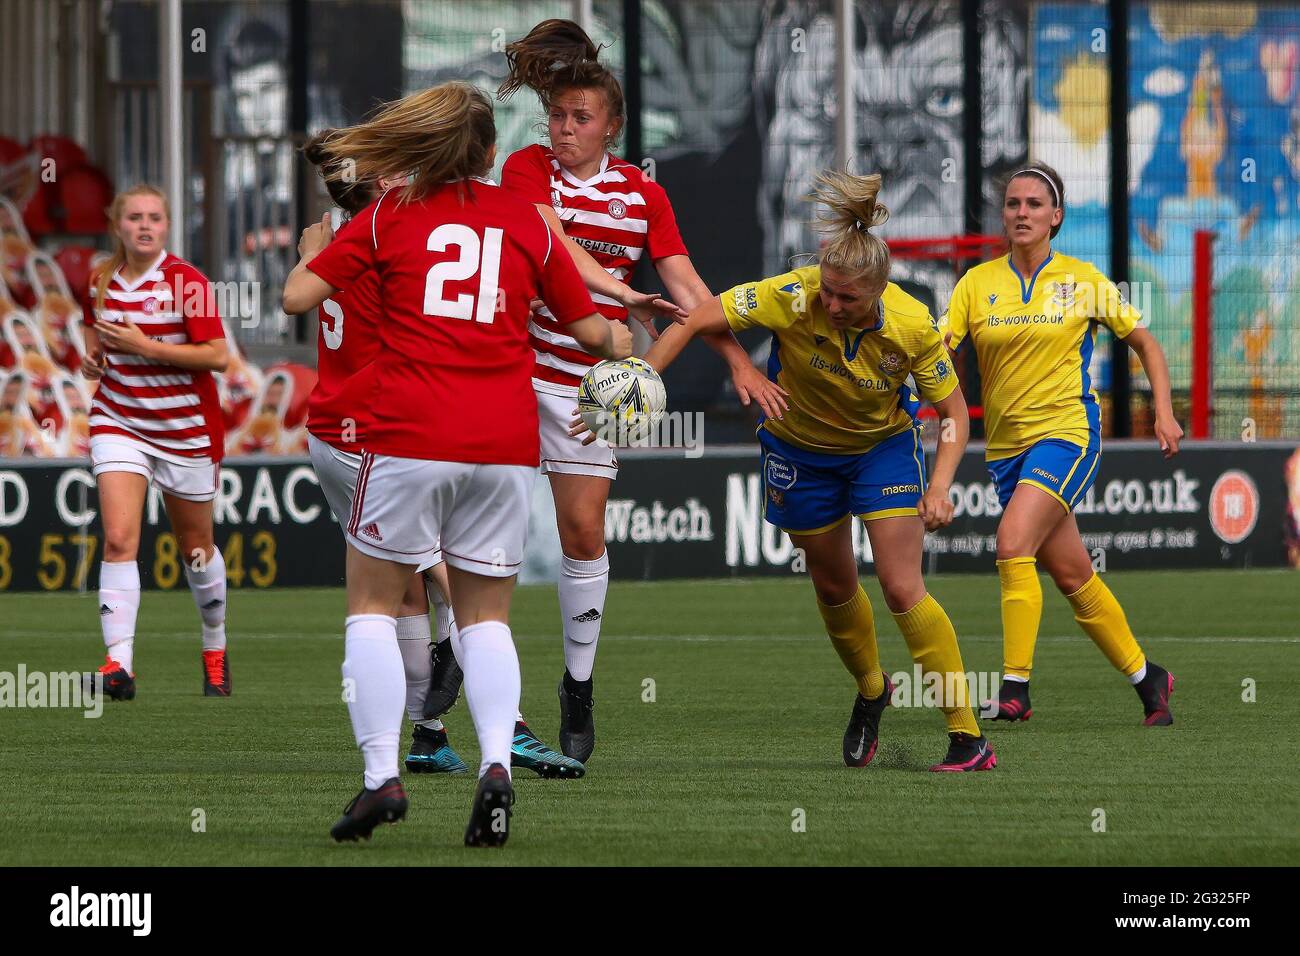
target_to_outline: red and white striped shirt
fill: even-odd
[[[665,191],[638,167],[607,153],[597,174],[582,182],[563,169],[553,152],[546,146],[534,145],[516,151],[507,159],[502,172],[502,187],[533,204],[551,204],[564,225],[565,234],[584,249],[613,276],[626,284],[642,256],[648,252],[652,261],[676,255],[688,255]],[[533,314],[528,328],[535,357],[534,380],[576,388],[587,370],[599,362],[558,326],[548,308]],[[593,292],[592,297],[601,316],[626,322],[627,310],[613,299]]]
[[[154,363],[141,356],[105,350],[106,366],[94,396],[90,417],[90,436],[112,435],[137,445],[151,455],[176,463],[198,465],[220,462],[223,453],[224,427],[216,386],[210,372]],[[195,266],[163,250],[154,264],[135,280],[128,283],[118,270],[108,282],[102,307],[98,309],[92,276],[90,304],[84,311],[85,325],[92,326],[97,316],[111,323],[128,318],[155,341],[186,345],[225,338],[209,279]]]

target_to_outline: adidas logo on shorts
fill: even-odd
[[[215,598],[202,606],[202,610],[213,610],[221,606],[224,602],[220,599]]]
[[[360,533],[377,541],[382,541],[383,539],[379,529],[377,523],[373,522],[361,529]]]
[[[571,620],[575,622],[584,623],[598,621],[601,617],[601,613],[594,607],[587,611],[572,617]]]
[[[99,610],[100,616],[107,616],[113,613],[112,609],[106,604],[102,604]]]

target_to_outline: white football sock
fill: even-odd
[[[454,616],[451,607],[443,600],[441,592],[433,582],[426,582],[426,592],[434,612],[435,622],[436,642],[440,643],[449,637],[450,626]]]
[[[1147,673],[1147,664],[1144,660],[1144,663],[1140,669],[1127,677],[1132,685],[1136,685],[1144,679]]]
[[[354,735],[365,761],[365,788],[378,789],[386,780],[398,776],[398,748],[401,729],[405,682],[401,653],[397,645],[395,619],[386,615],[363,614],[346,617],[345,654],[342,671]]]
[[[226,570],[222,554],[214,545],[213,552],[200,569],[196,570],[187,562],[185,572],[193,598],[202,619],[202,650],[224,650],[226,646],[225,621],[227,592]]]
[[[452,616],[450,623],[448,639],[455,659],[463,672],[464,664],[460,639],[460,631]]]
[[[604,610],[609,580],[608,552],[593,561],[581,561],[563,555],[559,583],[559,599],[563,624],[565,665],[574,680],[583,681],[591,678]]]
[[[430,652],[431,629],[428,614],[396,618],[396,634],[404,668],[406,685],[406,710],[409,718],[415,722],[423,722],[423,710],[431,684],[432,666]]]
[[[133,671],[133,642],[140,599],[140,582],[138,566],[135,560],[123,562],[101,562],[100,585],[98,595],[102,634],[109,658],[119,663],[129,674]]]
[[[487,621],[465,628],[460,634],[464,692],[478,736],[481,752],[480,777],[494,762],[503,765],[509,773],[511,747],[516,716],[519,711],[521,680],[517,655],[509,627],[499,621]]]

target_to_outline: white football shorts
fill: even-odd
[[[359,551],[379,559],[427,569],[442,559],[460,570],[492,577],[509,577],[518,573],[523,561],[536,469],[521,465],[475,464],[384,456],[365,452],[362,456],[350,517],[344,529],[348,541]]]
[[[535,379],[533,383],[538,403],[541,452],[541,474],[553,473],[597,476],[617,479],[618,463],[613,447],[598,441],[584,446],[580,438],[571,437],[568,433],[577,407],[578,388],[540,381]]]
[[[350,516],[362,454],[341,450],[309,433],[308,438],[309,455],[323,493],[330,508],[340,527],[346,529]],[[429,567],[442,562],[443,558],[439,551]]]
[[[126,472],[142,475],[164,492],[179,498],[196,502],[212,501],[216,495],[219,465],[206,459],[194,464],[180,464],[149,453],[146,446],[115,435],[98,435],[91,438],[90,449],[93,475],[111,472]]]

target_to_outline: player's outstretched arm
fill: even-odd
[[[1165,458],[1170,458],[1178,452],[1183,432],[1173,413],[1168,365],[1163,350],[1149,330],[1136,327],[1124,340],[1138,355],[1151,386],[1155,409],[1155,433]]]
[[[737,395],[742,405],[746,406],[756,400],[767,417],[780,419],[788,408],[787,393],[755,368],[746,352],[728,326],[723,332],[703,334],[703,340],[727,363]],[[656,269],[674,301],[690,311],[714,298],[698,274],[688,256],[679,255],[666,257],[655,262]]]
[[[714,334],[730,330],[719,298],[711,297],[690,313],[682,324],[672,326],[662,334],[643,358],[657,372],[662,373],[671,364],[694,336]]]
[[[595,313],[565,325],[565,330],[589,353],[607,360],[615,360],[630,357],[632,350],[632,335],[627,326],[620,322],[612,322]]]
[[[565,234],[562,223],[552,205],[537,203],[536,207],[555,235],[569,253],[585,284],[589,290],[615,300],[628,309],[630,317],[642,323],[652,338],[657,338],[659,334],[653,323],[655,317],[667,317],[678,323],[684,319],[686,312],[673,303],[657,295],[637,292],[612,276],[583,248]]]

